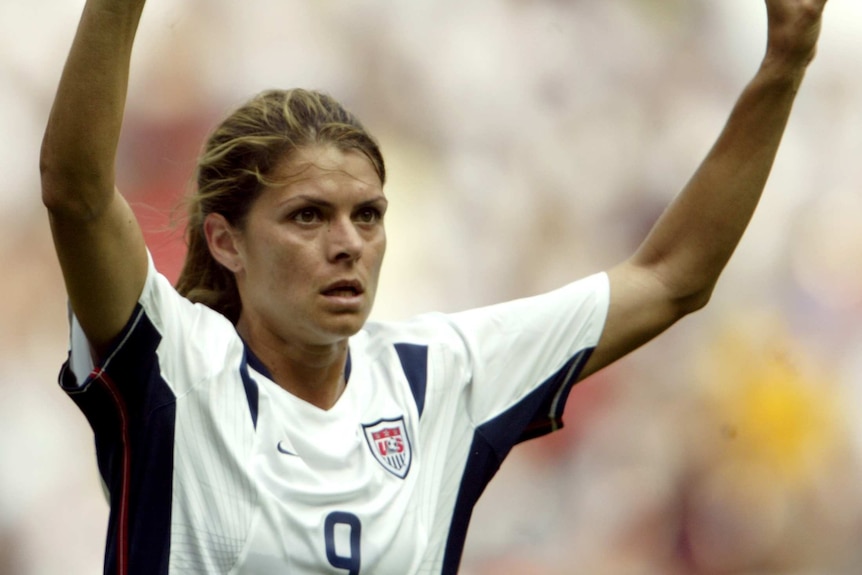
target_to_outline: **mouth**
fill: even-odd
[[[347,299],[355,298],[362,295],[365,291],[360,282],[351,280],[344,280],[342,281],[334,282],[321,290],[321,295],[332,298]]]

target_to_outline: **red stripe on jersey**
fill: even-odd
[[[90,375],[94,379],[102,383],[112,397],[120,417],[121,439],[123,451],[122,460],[122,477],[120,505],[118,516],[117,551],[117,575],[128,575],[128,513],[130,493],[131,462],[130,451],[130,441],[128,421],[128,411],[126,405],[115,384],[108,374],[102,368],[98,368]]]

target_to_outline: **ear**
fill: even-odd
[[[214,259],[227,269],[235,273],[239,272],[243,267],[243,261],[239,235],[238,231],[219,213],[210,213],[205,217],[203,228],[209,250]]]

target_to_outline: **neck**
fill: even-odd
[[[257,357],[267,367],[274,382],[293,395],[326,411],[334,406],[346,387],[344,372],[346,364],[348,348],[346,338],[332,344],[315,346],[302,344],[298,345],[287,342],[273,342],[265,338],[257,338],[238,325],[237,330]]]

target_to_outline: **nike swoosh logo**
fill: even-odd
[[[285,448],[282,441],[278,441],[277,448],[280,453],[287,455],[294,456],[298,456],[298,454],[292,451]]]

